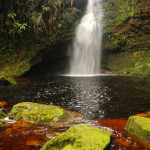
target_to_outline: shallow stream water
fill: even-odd
[[[127,118],[134,114],[141,113],[145,113],[146,111],[150,111],[150,77],[121,76],[111,75],[103,75],[92,77],[80,77],[58,76],[46,75],[46,76],[24,79],[17,79],[17,85],[13,86],[6,87],[0,86],[0,101],[5,101],[8,103],[5,107],[9,112],[13,105],[22,102],[33,102],[45,104],[51,104],[56,105],[63,108],[67,110],[74,111],[82,114],[85,119],[86,120],[81,123],[86,124],[91,124],[97,126],[95,121],[105,120],[106,118],[107,121],[112,119]],[[6,149],[5,146],[0,144],[0,149]],[[114,145],[113,141],[112,144],[109,149],[113,149]],[[0,143],[3,142],[4,138],[0,138]],[[123,149],[128,149],[125,145]]]

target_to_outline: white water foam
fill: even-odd
[[[90,75],[99,74],[100,70],[100,63],[102,43],[102,33],[103,23],[102,25],[103,15],[102,0],[89,0],[88,2],[87,11],[86,15],[82,18],[80,23],[76,29],[76,36],[74,41],[73,46],[74,51],[72,60],[71,61],[71,69],[70,74],[83,75]]]

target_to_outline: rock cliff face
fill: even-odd
[[[31,12],[25,15],[29,16],[25,20],[20,11],[20,7],[15,3],[11,3],[13,4],[14,13],[4,14],[0,16],[0,19],[2,23],[0,26],[0,34],[2,34],[2,38],[0,40],[0,78],[4,79],[4,77],[11,79],[19,76],[23,74],[30,69],[30,67],[41,61],[44,55],[49,52],[50,57],[46,57],[46,59],[57,58],[68,55],[66,43],[73,38],[76,25],[78,24],[80,19],[84,14],[85,8],[88,0],[74,0],[72,1],[68,0],[63,2],[60,6],[56,3],[47,4],[47,1],[42,1],[46,3],[39,3],[37,8]],[[144,75],[150,75],[150,6],[150,0],[128,0],[124,1],[120,0],[103,0],[104,4],[105,15],[104,42],[104,46],[103,48],[105,52],[103,54],[103,66],[108,68],[114,73],[121,74]],[[17,21],[17,17],[21,18],[20,25],[24,25],[21,23],[30,19],[32,20],[27,24],[31,26],[26,27],[26,31],[21,31],[21,36],[17,34],[19,29],[12,25]],[[3,13],[3,5],[6,5],[8,10],[12,8],[7,5],[7,2],[2,2],[0,5],[1,8],[0,13]],[[44,6],[50,6],[53,5],[53,6],[50,12],[46,11],[47,7]],[[30,3],[31,5],[29,0],[27,5],[25,3],[25,11]],[[42,13],[42,18],[43,19],[39,20],[40,13]],[[11,84],[16,82],[11,80]],[[13,15],[14,19],[10,19]],[[14,29],[13,34],[11,29]],[[41,12],[38,11],[40,7]],[[35,12],[39,12],[36,15]],[[40,30],[41,26],[43,30]],[[58,47],[59,44],[62,47]],[[23,5],[22,3],[19,5]]]
[[[102,61],[103,66],[108,68],[114,73],[119,74],[142,75],[146,76],[150,75],[150,19],[150,1],[148,0],[129,0],[125,1],[119,0],[104,0],[103,3],[105,12],[105,16],[104,18],[105,24],[103,38],[104,43],[103,48],[104,52],[103,53]],[[68,55],[67,50],[66,52],[67,47],[66,46],[63,50],[63,45],[61,48],[62,50],[58,49],[57,52],[55,50],[56,55],[54,55],[54,51],[50,51],[49,56],[50,54],[53,58],[54,57],[58,56],[60,52],[60,56],[64,56]],[[84,1],[84,4],[86,4],[86,1]]]
[[[150,61],[150,10],[150,1],[148,0],[130,0],[126,1],[114,0],[109,0],[109,1],[105,7],[106,17],[106,25],[104,31],[104,39],[105,43],[104,48],[106,50],[112,50],[111,54],[107,54],[105,58],[106,66],[109,67],[112,72],[119,74],[123,74],[144,75],[149,75],[150,73],[149,65]]]
[[[80,19],[84,14],[86,4],[87,0],[80,1],[78,0],[67,0],[57,1],[53,0],[49,1],[45,0],[41,1],[32,0],[34,1],[27,0],[26,2],[19,2],[21,1],[13,2],[11,0],[11,5],[6,2],[0,3],[0,9],[1,7],[0,13],[2,14],[0,17],[1,22],[0,27],[0,35],[2,35],[0,39],[0,80],[4,80],[0,84],[6,79],[7,83],[7,78],[11,79],[19,76],[23,74],[29,70],[31,66],[41,61],[43,56],[45,53],[45,49],[53,53],[53,46],[67,41],[73,38],[75,28],[78,23]],[[15,84],[15,81],[10,80],[12,84]],[[60,55],[64,55],[61,51]],[[59,51],[55,54],[58,55]],[[23,13],[21,12],[23,8]],[[7,12],[5,11],[7,8]]]

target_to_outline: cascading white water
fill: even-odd
[[[73,53],[73,57],[71,61],[71,69],[70,73],[72,74],[83,75],[87,75],[98,74],[100,69],[100,58],[101,52],[102,34],[102,30],[103,26],[102,23],[103,15],[102,0],[89,0],[88,2],[87,11],[86,15],[83,17],[80,23],[76,29],[76,36],[74,40],[73,47],[74,51]]]

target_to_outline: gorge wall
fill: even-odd
[[[130,0],[126,1],[116,0],[109,0],[105,7],[106,15],[106,25],[104,31],[104,50],[106,51],[110,51],[110,53],[108,52],[103,55],[103,60],[105,63],[104,67],[105,66],[107,66],[113,73],[120,74],[143,75],[150,75],[150,1],[148,0]]]
[[[0,36],[1,34],[0,43],[0,78],[8,80],[12,83],[16,83],[13,79],[23,74],[30,69],[30,67],[41,61],[43,57],[49,59],[57,58],[70,55],[67,50],[67,44],[74,36],[74,31],[76,26],[85,12],[85,8],[88,0],[56,0],[43,0],[45,1],[37,0],[29,0],[25,1],[21,0],[15,1],[11,0],[9,4],[7,1],[0,2]],[[120,74],[143,75],[150,76],[150,0],[128,0],[124,1],[120,0],[103,0],[105,15],[105,27],[103,31],[103,45],[102,66],[110,69],[113,73]]]
[[[19,0],[15,1],[11,0],[9,1],[4,1],[0,2],[0,35],[1,35],[0,42],[0,77],[4,84],[6,79],[10,82],[5,84],[14,83],[16,82],[13,79],[23,74],[30,69],[31,66],[41,61],[44,54],[48,51],[53,51],[53,45],[58,45],[69,40],[73,38],[75,28],[78,23],[80,19],[85,13],[85,7],[88,0],[79,1],[81,0],[25,0],[27,1]],[[58,55],[59,51],[56,54]]]

